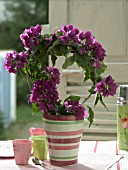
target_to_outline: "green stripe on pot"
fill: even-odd
[[[50,156],[51,159],[62,160],[66,160],[77,159],[79,157],[77,156],[65,157],[60,157]]]
[[[84,120],[70,121],[64,121],[66,122],[58,121],[54,122],[56,121],[45,121],[45,120],[42,122],[49,124],[57,124],[61,125],[72,124],[77,124],[85,122],[84,121]]]

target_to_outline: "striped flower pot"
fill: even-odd
[[[44,114],[43,117],[44,128],[46,132],[48,144],[49,152],[50,163],[53,165],[58,166],[62,166],[73,165],[77,163],[79,146],[79,142],[80,142],[83,130],[84,119],[74,116],[61,116]]]

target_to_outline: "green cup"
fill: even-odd
[[[33,156],[41,160],[46,160],[47,158],[48,151],[46,137],[44,136],[31,136],[31,138],[33,142],[32,146],[33,148]]]
[[[33,142],[32,146],[33,148],[33,156],[41,160],[46,160],[47,158],[48,150],[46,138],[44,129],[42,128],[37,128],[31,127],[29,130],[30,135]]]

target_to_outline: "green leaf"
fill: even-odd
[[[55,55],[51,55],[51,58],[53,66],[55,65],[57,57]]]
[[[100,94],[96,94],[96,96],[94,102],[94,107],[95,107],[100,99]]]
[[[81,67],[85,70],[86,70],[89,63],[90,63],[90,59],[88,55],[86,54],[84,55],[80,56],[82,55],[76,55],[76,62],[79,67]]]
[[[88,90],[91,94],[95,94],[97,92],[94,91],[95,87],[96,86],[93,86]]]
[[[69,56],[71,57],[66,58],[64,63],[62,67],[64,69],[68,68],[67,67],[72,65],[75,61],[75,57],[73,56]]]
[[[107,65],[104,64],[104,62],[100,63],[102,64],[102,67],[100,68],[96,68],[96,72],[99,76],[100,75],[106,71],[107,69]]]
[[[85,73],[84,79],[83,82],[85,82],[90,79],[90,72],[88,68]]]
[[[24,68],[26,67],[22,68],[23,71],[26,75],[26,68]]]
[[[59,49],[61,53],[61,55],[65,55],[64,56],[68,54],[69,53],[68,50],[67,46],[60,45],[59,48]]]
[[[48,52],[49,54],[50,50],[53,50],[51,49],[60,44],[60,40],[55,40],[57,41],[54,41],[53,45],[48,48]]]
[[[62,36],[63,35],[62,31],[59,31],[57,32],[58,36]]]
[[[36,113],[40,111],[39,106],[38,108],[37,103],[33,103],[32,105],[33,111],[33,113]]]
[[[66,100],[71,99],[73,101],[78,100],[79,101],[81,97],[79,96],[72,96],[72,95],[68,97],[63,101],[68,101]]]
[[[89,66],[87,67],[86,68],[85,76],[83,82],[84,82],[90,79],[93,83],[94,82],[94,78],[95,76],[93,71],[92,68],[90,68]]]
[[[39,60],[40,60],[39,64],[41,64],[41,66],[45,68],[48,64],[48,55],[44,53],[45,54],[41,53],[40,56]]]
[[[103,106],[109,111],[104,102],[103,101],[101,93],[100,96],[100,101]]]
[[[92,125],[94,117],[94,113],[92,109],[90,108],[92,107],[87,106],[88,108],[89,117],[87,118],[89,122],[90,122],[89,127]]]
[[[60,40],[56,40],[56,42],[55,40],[52,46],[53,47],[59,44],[60,44]]]
[[[90,79],[89,74],[88,75],[86,71],[83,82],[85,82]]]
[[[68,47],[68,53],[71,53],[73,49],[71,48],[73,47]]]
[[[44,34],[44,38],[50,38],[52,35],[53,34]]]

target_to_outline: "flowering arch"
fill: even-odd
[[[59,98],[58,94],[57,87],[60,81],[59,74],[60,74],[58,69],[54,67],[55,63],[58,56],[64,56],[65,58],[62,68],[65,69],[75,63],[80,67],[81,67],[84,73],[84,82],[91,80],[92,85],[89,91],[89,97],[93,94],[97,95],[96,96],[94,103],[95,106],[99,101],[106,107],[103,101],[103,97],[113,96],[116,92],[117,86],[113,79],[110,75],[104,79],[102,75],[106,70],[107,66],[104,62],[104,58],[106,57],[106,52],[102,45],[96,40],[91,31],[87,31],[85,32],[77,28],[75,28],[71,25],[63,25],[60,29],[56,30],[51,34],[41,34],[42,26],[38,25],[30,27],[29,29],[25,29],[23,33],[20,36],[25,50],[19,53],[16,50],[12,53],[7,53],[4,65],[4,68],[10,73],[17,73],[20,69],[26,74],[31,93],[30,97],[30,101],[33,105],[35,111],[40,110],[44,113],[52,114],[69,115],[78,115],[83,117],[87,117],[90,122],[90,126],[93,121],[93,112],[90,106],[83,107],[79,102],[80,98],[79,96],[68,96],[63,103]],[[49,54],[51,57],[53,67],[48,67],[47,64]],[[88,99],[86,98],[83,102],[84,102]],[[87,115],[89,111],[89,116]],[[88,109],[88,112],[85,110]]]

